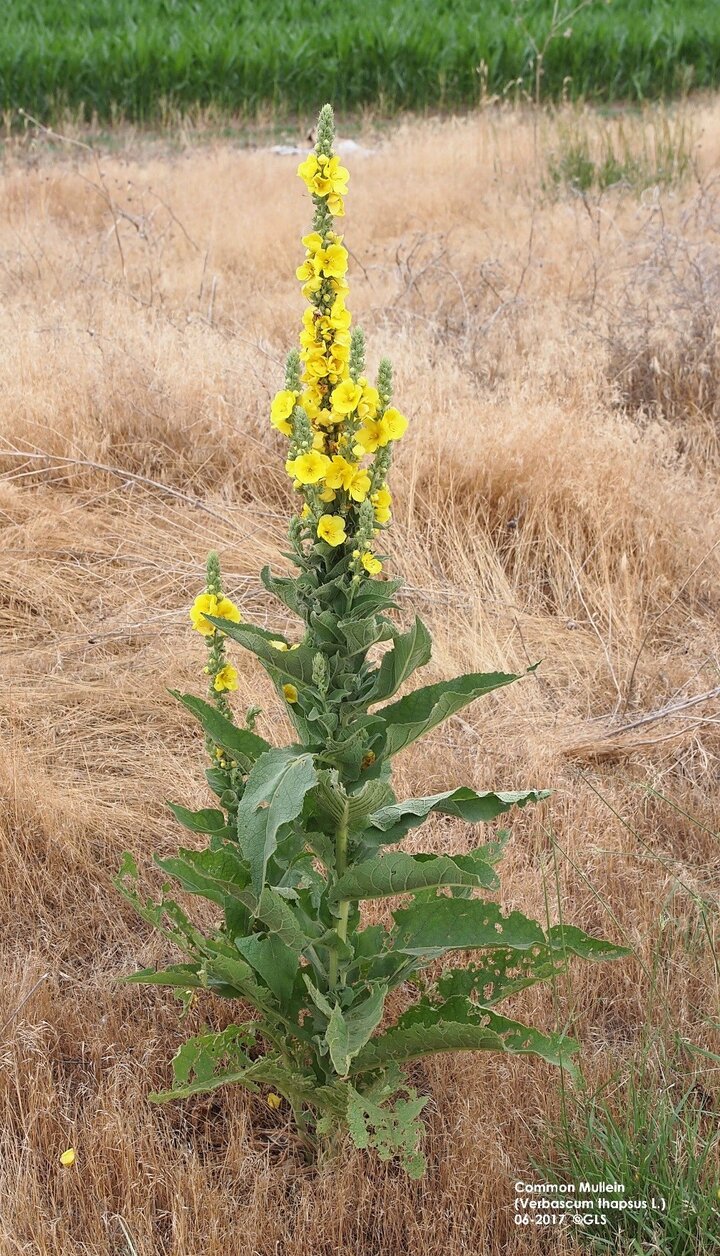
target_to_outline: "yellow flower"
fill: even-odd
[[[358,407],[358,415],[361,420],[370,419],[374,418],[380,403],[380,399],[377,390],[366,382],[360,381],[362,388],[362,395]]]
[[[272,1092],[267,1095],[267,1104],[271,1109],[276,1110],[280,1107],[282,1101],[280,1096]]]
[[[376,575],[382,570],[383,564],[371,551],[366,551],[361,558],[361,562],[366,571],[371,575]]]
[[[74,1148],[68,1148],[59,1156],[60,1163],[65,1167],[71,1166],[75,1163],[76,1157],[76,1153]]]
[[[317,529],[317,535],[331,546],[335,547],[341,544],[347,539],[344,524],[344,520],[341,516],[325,514],[319,518]]]
[[[214,679],[213,686],[216,692],[235,691],[238,689],[238,673],[234,666],[226,663],[217,673]]]
[[[280,640],[271,640],[269,644],[277,650],[282,651],[288,651],[288,644]]]
[[[270,420],[272,425],[282,433],[288,436],[292,436],[292,428],[289,419],[292,414],[298,394],[290,390],[282,390],[276,394],[271,406]]]
[[[342,489],[347,489],[352,481],[356,468],[343,457],[339,455],[334,455],[331,461],[331,465],[325,475],[325,483],[327,487],[333,490]]]
[[[288,473],[304,485],[315,484],[323,477],[330,464],[330,459],[325,455],[314,450],[308,453],[300,455],[294,459],[287,461],[285,465]]]
[[[366,470],[357,467],[350,482],[347,486],[347,490],[351,498],[355,501],[360,503],[365,500],[371,484],[370,476]]]
[[[330,502],[336,499],[336,492],[331,488],[326,486],[319,494],[320,500],[324,502]]]
[[[203,593],[196,598],[189,612],[193,627],[204,636],[211,636],[215,631],[215,627],[204,618],[205,614],[217,615],[218,598],[213,594]]]
[[[362,396],[362,388],[350,379],[344,381],[335,388],[331,395],[331,402],[334,410],[343,416],[352,413],[356,408]]]
[[[392,498],[389,491],[386,487],[382,487],[372,494],[371,500],[375,510],[375,518],[378,523],[386,523],[390,521],[391,517],[391,510]]]
[[[348,265],[348,254],[346,249],[338,244],[330,244],[327,248],[318,251],[313,260],[322,271],[323,275],[327,277],[340,279],[346,274]]]
[[[228,620],[237,623],[242,622],[242,616],[235,604],[224,596],[217,600],[217,610],[214,612],[216,617]]]
[[[314,182],[316,176],[318,172],[318,162],[317,155],[312,151],[305,160],[298,166],[297,175],[303,180],[310,191],[315,191]]]
[[[387,442],[382,440],[382,431],[380,425],[380,421],[373,419],[365,419],[363,427],[356,433],[356,438],[366,453],[374,453],[380,445]]]
[[[293,704],[297,702],[298,698],[298,693],[297,688],[292,684],[288,683],[283,685],[282,691],[286,700],[289,704]]]
[[[323,246],[323,239],[319,232],[312,232],[302,238],[302,243],[311,255],[317,253]]]
[[[296,269],[296,277],[300,282],[309,286],[311,291],[316,291],[321,287],[322,278],[320,271],[320,265],[319,254],[308,258]]]
[[[398,410],[393,407],[389,407],[384,413],[380,421],[380,425],[385,439],[380,441],[381,444],[385,444],[390,440],[394,441],[400,439],[403,435],[408,425],[408,421]]]

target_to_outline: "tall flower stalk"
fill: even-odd
[[[421,1110],[428,1099],[415,1093],[407,1069],[416,1058],[439,1051],[490,1050],[533,1055],[573,1075],[571,1038],[525,1026],[493,1009],[518,990],[563,973],[573,955],[600,961],[626,952],[564,923],[545,929],[516,910],[507,914],[490,895],[499,885],[496,869],[509,834],[496,831],[467,854],[409,854],[399,848],[405,836],[434,813],[482,824],[547,797],[546,791],[482,792],[466,786],[398,802],[392,786],[392,758],[468,703],[521,678],[503,673],[474,673],[394,696],[431,656],[431,636],[418,618],[404,631],[396,620],[398,581],[381,575],[393,503],[387,483],[394,443],[406,432],[407,420],[392,405],[391,364],[382,359],[374,386],[365,375],[365,344],[346,307],[348,255],[334,221],[343,217],[348,174],[333,151],[333,111],[326,105],[319,116],[315,149],[298,168],[315,208],[298,277],[307,301],[299,348],[288,355],[284,385],[272,402],[270,421],[286,440],[285,463],[299,502],[288,528],[294,575],[260,572],[264,585],[302,625],[297,639],[247,623],[223,592],[216,555],[209,558],[206,586],[190,610],[194,627],[208,640],[209,701],[189,694],[176,696],[201,723],[212,759],[206,778],[218,804],[195,812],[174,803],[171,810],[187,829],[208,838],[156,863],[188,893],[209,899],[217,908],[217,926],[203,933],[172,897],[153,904],[137,894],[135,860],[128,854],[115,884],[136,908],[185,954],[185,963],[133,974],[127,980],[216,993],[236,1002],[240,1021],[219,1032],[207,1031],[185,1042],[173,1060],[175,1086],[155,1099],[181,1098],[236,1082],[252,1092],[264,1091],[270,1108],[288,1103],[303,1145],[312,1153],[347,1132],[357,1148],[372,1148],[384,1159],[397,1158],[412,1177],[423,1173]],[[254,731],[255,708],[237,725],[227,696],[238,682],[225,650],[231,640],[251,651],[269,677],[295,729],[296,741],[275,748]],[[390,898],[403,900],[379,925],[365,923],[360,904]],[[406,1008],[395,1020],[388,1017],[387,996],[402,986]],[[473,955],[470,963],[438,968],[437,962],[458,952]],[[432,963],[433,979],[419,976]]]

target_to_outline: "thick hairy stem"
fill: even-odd
[[[347,869],[348,829],[348,803],[344,806],[343,816],[336,832],[336,873],[339,879]],[[338,921],[335,930],[340,941],[345,944],[347,937],[350,900],[342,900],[339,905],[338,914]],[[330,956],[329,973],[329,983],[331,990],[338,985],[338,951],[332,951]]]

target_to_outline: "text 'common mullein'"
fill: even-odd
[[[400,843],[433,813],[481,824],[548,796],[544,791],[478,792],[468,786],[398,802],[391,777],[393,757],[471,702],[520,678],[502,673],[474,673],[395,695],[431,655],[431,636],[418,618],[404,630],[397,620],[399,581],[383,574],[393,504],[388,483],[393,448],[409,425],[392,403],[391,364],[382,359],[374,384],[366,374],[364,339],[346,307],[348,255],[336,222],[343,217],[349,175],[335,154],[332,109],[320,111],[315,149],[298,168],[315,208],[298,277],[307,302],[298,351],[289,354],[284,384],[272,403],[270,421],[287,443],[283,458],[299,502],[289,529],[293,576],[261,571],[262,582],[300,624],[294,637],[247,623],[222,588],[217,555],[209,556],[206,586],[191,608],[192,624],[207,640],[208,698],[176,694],[203,727],[211,764],[206,775],[217,804],[196,812],[174,803],[172,812],[191,833],[205,839],[156,862],[186,893],[208,899],[218,911],[215,929],[203,931],[166,891],[159,904],[139,897],[135,861],[127,854],[116,884],[141,914],[179,948],[185,962],[132,974],[127,980],[174,987],[185,1001],[204,990],[237,1002],[237,1024],[190,1038],[174,1058],[174,1088],[154,1098],[181,1098],[237,1082],[278,1110],[286,1101],[304,1146],[312,1153],[348,1131],[355,1145],[399,1161],[412,1177],[423,1173],[421,1112],[428,1099],[415,1093],[408,1070],[414,1059],[439,1051],[488,1050],[534,1055],[571,1073],[575,1042],[562,1034],[544,1033],[500,1014],[495,1005],[514,993],[564,972],[573,955],[600,961],[625,951],[566,924],[544,928],[518,911],[506,912],[491,895],[500,886],[496,869],[509,834],[494,829],[485,842],[462,854],[406,853]],[[256,707],[238,723],[230,706],[239,675],[225,653],[230,641],[250,650],[269,677],[296,731],[293,744],[275,748],[255,731]],[[390,898],[402,901],[378,923],[366,923],[360,904]],[[465,966],[437,962],[468,952]]]

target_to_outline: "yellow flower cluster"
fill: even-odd
[[[232,601],[226,597],[205,592],[197,596],[189,612],[190,618],[195,629],[203,635],[209,637],[216,631],[215,627],[204,617],[210,615],[237,623],[242,622],[242,617],[238,609]],[[222,686],[226,688],[237,686]]]
[[[316,209],[314,230],[302,238],[306,257],[296,273],[307,301],[300,338],[300,372],[272,399],[270,423],[295,444],[284,466],[296,489],[306,495],[300,518],[313,522],[315,535],[332,547],[340,546],[357,532],[357,516],[350,513],[370,497],[377,526],[388,524],[391,518],[391,496],[383,481],[388,462],[374,471],[373,456],[404,435],[408,422],[362,374],[362,358],[353,347],[350,312],[346,309],[348,256],[342,237],[333,230],[332,217],[343,216],[349,176],[338,157],[321,151],[323,144],[319,139],[317,148],[299,165],[298,174],[313,197]],[[383,564],[368,551],[358,554],[358,561],[369,574],[377,574]],[[323,512],[333,502],[330,513]]]

